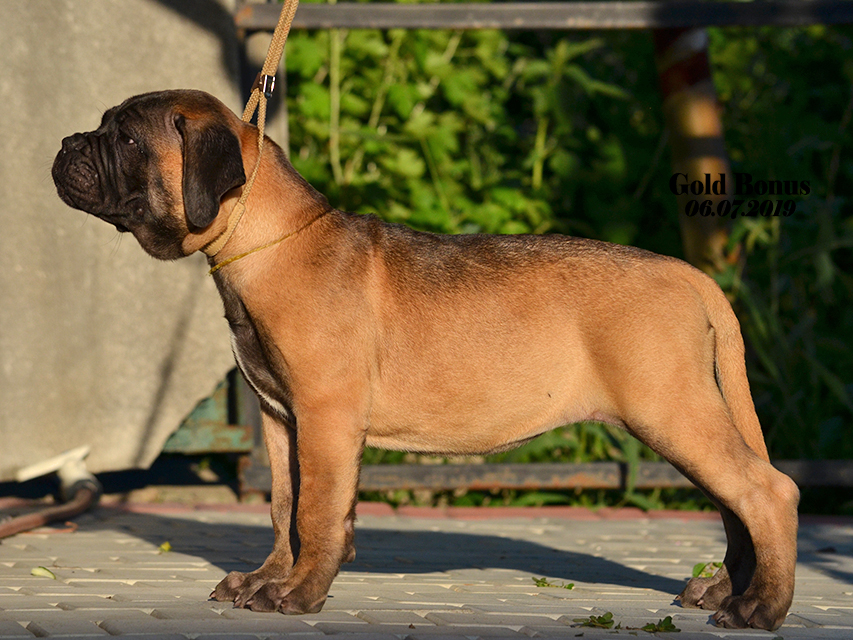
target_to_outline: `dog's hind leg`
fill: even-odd
[[[712,350],[716,383],[734,425],[749,448],[762,460],[770,462],[763,435],[750,393],[744,358],[744,345],[738,321],[730,305],[716,284],[709,278],[695,270],[689,270],[688,274],[703,303],[711,328],[707,338],[713,343]],[[750,532],[738,516],[724,505],[718,502],[729,542],[724,568],[712,578],[697,578],[690,581],[680,597],[683,606],[700,606],[707,609],[719,609],[726,598],[744,592],[755,570],[757,561],[754,544]],[[789,518],[796,529],[796,508],[789,508]],[[790,487],[790,494],[797,495],[796,488]]]
[[[716,611],[726,597],[731,596],[734,591],[741,593],[745,590],[754,572],[755,564],[754,549],[748,531],[733,512],[718,502],[714,501],[722,516],[728,542],[726,556],[722,565],[711,577],[696,577],[689,580],[685,588],[676,598],[685,607],[689,608],[693,607]],[[728,567],[732,567],[731,574]]]
[[[731,594],[722,598],[714,618],[718,625],[734,628],[753,627],[775,630],[782,623],[792,600],[796,559],[796,543],[798,490],[790,479],[776,470],[747,444],[733,423],[728,409],[715,386],[699,381],[691,381],[683,375],[671,378],[668,398],[626,420],[631,431],[678,468],[712,498],[723,510],[730,547],[725,559],[726,573],[708,584],[708,598],[716,600],[728,592],[727,580],[731,581]],[[665,429],[649,429],[639,425],[651,424],[666,425]]]

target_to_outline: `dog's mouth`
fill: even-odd
[[[63,141],[63,147],[57,155],[52,168],[52,176],[60,199],[71,207],[85,212],[113,226],[120,233],[132,232],[125,223],[127,216],[114,210],[125,208],[121,206],[113,207],[105,202],[103,178],[96,165],[91,158],[92,152],[83,153],[80,139],[72,137]],[[135,196],[128,200],[131,205],[136,198]]]
[[[111,220],[109,215],[100,215],[92,214],[101,220],[111,225],[120,233],[130,233],[130,229],[124,225],[114,220]]]
[[[62,201],[74,208],[85,212],[115,227],[116,230],[121,233],[129,233],[130,229],[123,223],[125,216],[120,214],[98,211],[98,207],[90,201],[87,193],[76,188],[73,184],[69,185],[57,180],[56,183],[57,192]]]
[[[63,149],[57,156],[52,168],[52,175],[59,197],[71,207],[92,213],[97,209],[97,204],[102,201],[101,185],[99,173],[92,163],[83,158],[81,154],[68,153]]]
[[[131,229],[127,225],[127,217],[125,214],[106,211],[86,211],[91,215],[100,220],[112,226],[120,233],[131,233]]]

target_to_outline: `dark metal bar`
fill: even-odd
[[[363,467],[359,487],[361,491],[414,490],[420,489],[436,491],[460,489],[477,490],[504,489],[530,490],[603,489],[626,489],[629,470],[628,465],[614,462],[562,463],[428,465],[369,465]],[[839,460],[791,460],[774,462],[774,466],[793,478],[799,486],[818,487],[853,487],[853,461]],[[643,462],[638,465],[634,485],[635,489],[674,488],[690,488],[695,486],[667,462]],[[243,482],[252,489],[269,492],[271,485],[270,469],[259,464],[245,470]]]
[[[296,29],[362,28],[385,29],[396,28],[419,29],[495,29],[521,30],[542,29],[566,30],[681,28],[703,26],[757,26],[766,25],[784,27],[814,24],[853,24],[853,2],[841,0],[772,0],[743,3],[737,2],[655,1],[640,0],[623,2],[581,2],[438,3],[408,4],[343,2],[335,4],[300,4],[293,23]],[[236,27],[248,30],[274,30],[281,9],[278,3],[260,4],[244,4],[235,15]]]
[[[853,461],[847,460],[782,460],[773,462],[775,467],[792,478],[800,487],[853,487]]]
[[[396,489],[415,489],[450,490],[461,488],[472,490],[505,489],[619,488],[622,484],[623,474],[618,463],[597,463],[577,464],[540,463],[534,464],[420,465],[376,465],[363,467],[360,482],[360,490],[365,491],[378,491]]]

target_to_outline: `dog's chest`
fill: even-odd
[[[245,307],[237,296],[225,291],[221,290],[230,330],[232,351],[238,366],[245,379],[263,403],[283,420],[293,419],[290,409],[290,395],[281,373],[277,374],[255,326]]]
[[[236,362],[245,379],[261,400],[273,410],[282,418],[290,419],[291,413],[288,407],[289,403],[285,389],[276,379],[269,366],[258,339],[254,336],[245,336],[242,329],[236,331],[232,325],[231,332],[231,343]]]

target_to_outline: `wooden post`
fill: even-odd
[[[700,28],[662,29],[653,31],[657,64],[663,100],[664,119],[670,133],[673,174],[681,174],[676,181],[680,187],[699,180],[706,186],[712,186],[711,193],[696,194],[694,190],[678,195],[679,219],[686,261],[710,273],[722,271],[725,267],[728,236],[726,219],[715,215],[687,214],[686,209],[690,200],[712,201],[711,209],[715,214],[719,202],[729,197],[724,193],[713,193],[714,182],[730,194],[734,186],[723,137],[723,131],[715,89],[712,81],[707,49],[708,40],[706,30]]]

